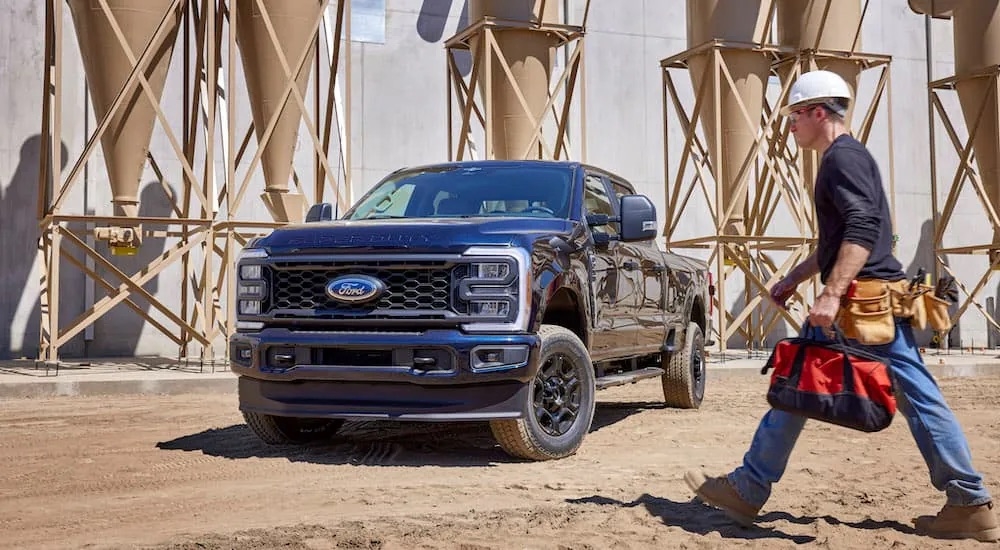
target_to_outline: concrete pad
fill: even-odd
[[[0,399],[35,398],[66,396],[207,393],[230,393],[236,391],[236,376],[223,364],[204,365],[164,360],[157,358],[124,358],[112,360],[95,360],[76,362],[61,362],[57,365],[38,363],[28,360],[0,362]]]
[[[131,358],[99,359],[75,362],[64,361],[57,365],[47,365],[29,360],[9,361],[0,362],[0,400],[70,396],[161,395],[194,394],[227,394],[237,392],[237,378],[224,363],[205,364],[173,361],[161,358],[135,357]],[[938,378],[990,376],[1000,375],[1000,355],[986,351],[948,351],[928,350],[924,354],[925,363],[932,374]],[[706,361],[710,377],[742,376],[767,380],[760,372],[770,354],[770,350],[735,351],[731,349],[724,354],[709,354]]]
[[[134,379],[123,378],[103,380],[97,379],[75,380],[56,377],[52,380],[0,381],[0,400],[10,399],[45,398],[63,396],[104,396],[149,394],[154,395],[168,395],[210,393],[236,393],[236,376],[207,375],[187,378],[156,378]]]

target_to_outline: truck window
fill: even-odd
[[[614,194],[614,202],[617,204],[622,196],[635,195],[636,193],[626,185],[616,180],[608,180],[611,182]],[[653,238],[648,240],[640,241],[634,244],[648,247],[655,248],[655,242]]]
[[[611,180],[612,185],[615,195],[616,195],[615,200],[620,200],[620,197],[625,196],[637,194],[623,184],[615,180]]]
[[[378,184],[344,215],[349,220],[389,217],[423,218],[446,217],[524,217],[567,218],[571,202],[573,170],[563,166],[551,165],[504,165],[475,164],[414,169],[396,173]]]
[[[471,197],[464,197],[459,194],[446,191],[439,191],[436,196],[434,201],[435,209],[435,214],[439,216],[466,215],[479,215],[482,211],[482,201],[478,201]]]
[[[377,192],[370,194],[360,210],[364,211],[364,217],[403,217],[414,191],[414,185],[407,183],[393,183],[379,188]]]
[[[601,214],[611,216],[615,216],[615,211],[612,200],[608,193],[604,180],[598,175],[592,174],[586,174],[584,184],[584,202],[586,214]],[[618,235],[617,228],[612,224],[597,226],[592,226],[590,231],[611,235]]]

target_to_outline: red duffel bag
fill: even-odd
[[[761,372],[765,374],[773,367],[767,399],[772,408],[865,432],[878,432],[889,426],[896,411],[896,403],[887,360],[862,349],[849,345],[838,328],[834,327],[838,338],[833,341],[821,341],[804,337],[792,337],[779,341]]]

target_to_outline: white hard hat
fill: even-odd
[[[785,117],[798,107],[811,104],[823,104],[842,117],[846,115],[845,104],[851,100],[851,91],[844,79],[834,72],[823,70],[817,70],[803,73],[793,84],[789,93],[787,104],[779,111]],[[843,99],[843,104],[834,100]]]

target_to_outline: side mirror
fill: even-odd
[[[334,220],[333,207],[332,203],[323,203],[318,203],[310,207],[305,218],[305,222],[308,223],[328,221]]]
[[[620,198],[620,240],[627,242],[641,241],[656,238],[657,228],[655,206],[649,198],[643,195],[627,195]]]

